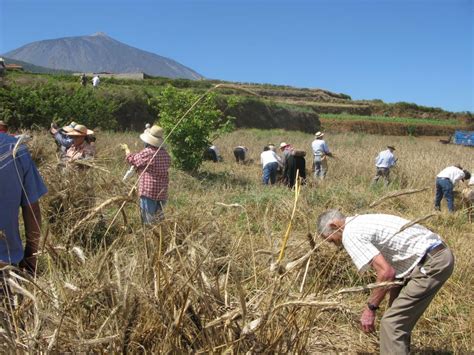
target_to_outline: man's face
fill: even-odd
[[[73,144],[74,146],[78,146],[82,144],[84,142],[85,138],[85,136],[72,136],[73,138]]]
[[[342,231],[338,231],[333,233],[328,237],[327,236],[326,241],[330,242],[336,245],[337,246],[341,246],[342,244]]]

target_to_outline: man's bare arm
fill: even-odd
[[[382,282],[393,281],[395,277],[395,271],[391,265],[386,261],[382,254],[378,254],[372,261],[371,265],[376,272],[377,278],[377,283]],[[373,332],[375,329],[374,325],[375,319],[375,311],[371,310],[366,306],[362,314],[361,319],[361,326],[364,332]],[[388,290],[387,288],[381,287],[373,290],[367,302],[377,307],[378,307],[384,298]]]
[[[20,266],[27,268],[30,271],[35,272],[36,264],[36,256],[34,255],[38,250],[40,240],[41,230],[41,212],[40,207],[38,201],[29,205],[22,207],[22,211],[25,228],[26,236],[26,242],[23,261],[22,259]]]

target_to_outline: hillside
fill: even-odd
[[[15,64],[20,65],[22,66],[24,71],[32,73],[43,74],[70,74],[73,72],[71,71],[65,70],[53,69],[35,65],[30,63],[25,62],[20,60],[4,57],[3,60],[4,58],[6,64]]]
[[[97,33],[89,36],[69,37],[33,42],[4,54],[8,58],[19,60],[47,68],[80,72],[101,72],[122,73],[143,72],[149,75],[173,78],[202,79],[202,76],[193,70],[171,59],[124,44],[102,33]]]
[[[101,126],[104,117],[108,117],[109,123],[113,122],[112,128],[141,130],[145,123],[155,121],[158,113],[153,103],[154,99],[167,85],[201,94],[218,85],[215,91],[221,99],[221,110],[227,115],[235,117],[235,126],[239,128],[261,128],[265,129],[278,128],[313,133],[319,129],[340,132],[354,131],[376,134],[399,135],[451,135],[455,129],[474,129],[472,113],[453,113],[437,108],[425,107],[408,103],[387,104],[379,100],[371,101],[354,101],[347,94],[335,93],[321,89],[304,89],[264,84],[232,83],[214,80],[195,80],[154,77],[139,81],[112,79],[104,78],[98,91],[91,91],[92,87],[80,88],[76,77],[69,75],[39,75],[24,73],[12,73],[7,76],[0,115],[15,115],[19,125],[28,127],[29,122],[47,126],[54,115],[60,120],[66,120],[66,117],[81,117],[94,126]],[[31,96],[31,103],[25,108],[26,97]],[[20,90],[21,94],[13,93],[9,96],[9,90]],[[16,103],[19,97],[23,97],[21,107]],[[93,114],[84,111],[90,104]],[[235,102],[236,106],[228,107],[228,102]],[[96,110],[97,106],[103,107],[104,111]],[[56,106],[47,105],[54,101]],[[65,106],[58,107],[59,102]],[[35,95],[34,90],[40,90]]]

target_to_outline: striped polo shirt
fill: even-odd
[[[373,258],[381,253],[385,259],[394,269],[396,273],[396,278],[401,278],[407,275],[419,262],[430,246],[441,243],[440,237],[425,227],[417,224],[402,230],[410,221],[400,217],[384,214],[367,214],[346,218],[342,241],[345,249],[351,257],[357,268],[360,272],[367,271]]]

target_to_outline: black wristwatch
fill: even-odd
[[[369,303],[367,303],[368,309],[375,312],[375,311],[379,309],[379,307],[373,304]]]

